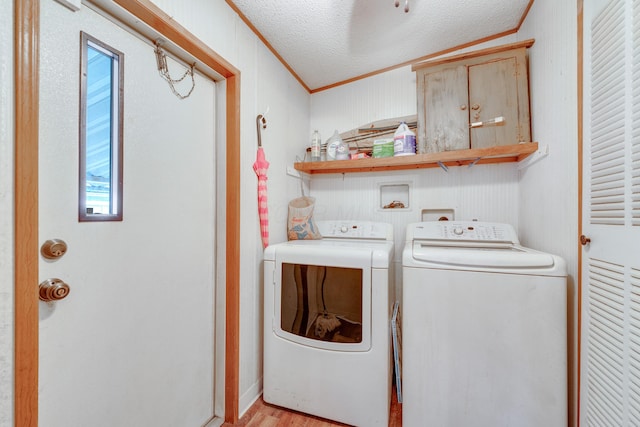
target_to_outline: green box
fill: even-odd
[[[374,140],[373,149],[373,158],[394,157],[394,142],[392,138],[387,139],[382,139]]]

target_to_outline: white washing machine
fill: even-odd
[[[323,239],[291,241],[266,247],[264,266],[264,374],[263,397],[266,402],[321,417],[357,426],[388,426],[392,381],[390,319],[393,300],[393,229],[390,224],[352,221],[317,221]]]
[[[535,427],[567,426],[567,297],[566,264],[561,258],[522,247],[513,228],[505,224],[455,221],[414,223],[408,226],[403,254],[402,344],[403,427],[450,426],[498,427],[502,426]]]

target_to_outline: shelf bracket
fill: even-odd
[[[549,153],[549,149],[548,144],[539,144],[537,150],[524,159],[518,162],[518,169],[521,170],[529,167],[548,155]]]
[[[477,158],[470,163],[469,163],[468,167],[470,168],[476,164],[477,164],[477,162],[481,160],[481,157],[477,157]]]
[[[290,176],[295,178],[302,179],[302,174],[298,171],[292,166],[287,166],[286,170],[286,174]]]

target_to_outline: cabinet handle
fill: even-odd
[[[477,104],[473,104],[471,108],[474,110],[477,110],[481,107]]]
[[[465,110],[467,109],[467,105],[463,105],[465,104],[461,105],[460,104],[460,109],[464,111]]]

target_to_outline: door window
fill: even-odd
[[[122,147],[123,67],[124,57],[122,53],[82,32],[81,37],[81,68],[80,134],[79,221],[122,221]]]

